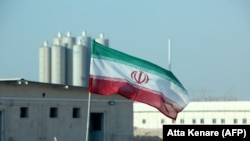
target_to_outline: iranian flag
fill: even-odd
[[[94,40],[93,41],[91,55],[90,72],[89,85],[88,89],[90,93],[105,95],[119,94],[131,100],[144,103],[149,105],[157,109],[162,113],[168,117],[175,120],[177,118],[177,114],[184,109],[189,102],[189,97],[187,92],[179,80],[175,76],[172,72],[165,69],[159,66],[147,61],[124,53],[100,44]]]

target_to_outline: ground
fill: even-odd
[[[162,141],[162,129],[148,129],[136,128],[135,126],[134,131],[134,141]]]

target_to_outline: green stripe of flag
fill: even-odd
[[[157,65],[145,60],[129,55],[119,51],[105,46],[93,40],[92,44],[96,47],[92,47],[92,57],[96,58],[103,59],[107,60],[121,63],[141,70],[155,74],[165,78],[171,81],[180,87],[186,92],[185,88],[183,86],[180,82],[171,71],[169,71]]]

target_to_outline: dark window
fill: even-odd
[[[192,123],[193,122],[194,125],[196,123],[196,119],[193,119]]]
[[[216,119],[212,119],[212,123],[215,124],[216,124]]]
[[[51,107],[50,110],[50,116],[51,118],[55,118],[58,117],[58,109],[54,107]]]
[[[224,124],[225,123],[225,119],[221,119],[221,123]]]
[[[204,118],[200,119],[200,123],[203,124],[204,124],[204,119],[202,119]]]
[[[184,119],[180,119],[180,123],[184,124]]]
[[[163,119],[161,119],[161,123],[164,124],[165,122],[165,120]]]
[[[20,107],[20,118],[28,118],[28,108],[26,107]]]
[[[247,119],[245,118],[241,121],[246,124],[247,123]]]
[[[176,120],[172,120],[172,124],[176,123]]]
[[[146,123],[146,119],[143,119],[142,122],[144,125]]]
[[[73,108],[72,115],[73,118],[80,118],[80,108]]]
[[[235,119],[233,120],[234,124],[237,124],[239,122],[237,121],[239,120]]]

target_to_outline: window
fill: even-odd
[[[216,124],[216,119],[212,119],[212,123],[215,124]]]
[[[247,119],[245,118],[241,121],[245,124],[247,123]]]
[[[176,122],[176,120],[172,120],[172,124],[175,124]]]
[[[50,118],[54,118],[58,117],[58,109],[54,107],[51,107],[50,110]]]
[[[164,124],[165,122],[165,120],[163,119],[161,119],[161,123]]]
[[[184,124],[184,119],[180,119],[180,123],[183,124]]]
[[[204,118],[200,119],[200,123],[203,124],[204,124],[204,119],[202,119]]]
[[[225,119],[221,119],[221,123],[224,124],[225,123]]]
[[[194,125],[196,123],[196,119],[193,119],[192,122]]]
[[[233,120],[234,124],[237,124],[238,120],[236,119]]]
[[[73,108],[72,115],[73,118],[80,118],[80,108]]]
[[[28,107],[20,107],[20,118],[28,118]]]
[[[146,123],[146,119],[143,119],[142,122],[144,125]]]

